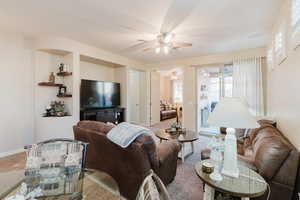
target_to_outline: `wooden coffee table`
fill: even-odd
[[[239,197],[243,200],[250,200],[248,199],[262,196],[266,192],[267,188],[267,184],[263,178],[257,173],[251,169],[241,165],[239,165],[239,169],[240,173],[239,178],[234,178],[222,175],[223,180],[219,182],[216,182],[210,179],[209,174],[204,173],[202,170],[202,163],[207,161],[214,162],[210,160],[201,161],[195,164],[195,169],[197,174],[202,181],[205,185],[204,192],[204,200],[214,200],[215,191],[217,191],[237,197]]]
[[[156,138],[157,136],[160,140],[160,142],[164,141],[165,140],[176,139],[182,146],[181,153],[180,151],[179,158],[183,159],[182,160],[183,163],[186,157],[189,155],[194,153],[194,141],[198,140],[199,139],[199,135],[195,132],[194,131],[186,130],[184,133],[180,132],[174,135],[166,132],[165,130],[159,130],[155,132]],[[190,143],[191,145],[191,152],[186,152],[186,143]]]

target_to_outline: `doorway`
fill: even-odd
[[[151,92],[150,96],[151,102],[151,121],[150,123],[152,127],[169,128],[172,124],[178,120],[181,121],[181,114],[183,99],[183,70],[179,67],[175,68],[170,68],[158,71],[152,71],[150,74],[150,80]]]
[[[128,73],[128,95],[129,101],[128,117],[129,117],[128,121],[132,123],[144,125],[147,123],[147,91],[146,89],[147,87],[146,72],[132,69],[130,69]]]
[[[232,69],[232,65],[217,65],[213,66],[201,67],[197,69],[197,101],[198,105],[197,120],[197,128],[198,132],[203,132],[213,134],[220,134],[219,128],[215,127],[209,125],[207,121],[210,115],[222,97],[232,97],[232,83],[233,85],[232,76],[233,72]]]

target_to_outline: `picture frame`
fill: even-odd
[[[67,92],[67,87],[65,86],[60,86],[59,89],[59,91],[58,95],[65,95]]]

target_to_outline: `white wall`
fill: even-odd
[[[73,133],[72,126],[76,124],[78,120],[79,112],[74,109],[75,104],[79,98],[77,90],[73,90],[74,86],[73,82],[78,82],[79,80],[73,78],[78,73],[74,69],[74,55],[71,53],[65,56],[60,56],[44,52],[39,51],[35,51],[35,80],[34,84],[35,90],[35,142],[38,142],[54,138],[73,138]],[[55,83],[64,83],[67,87],[67,92],[74,96],[71,98],[57,98],[58,88],[56,87],[46,87],[38,86],[38,82],[47,82],[50,73],[54,72],[55,75],[58,70],[58,65],[62,62],[69,65],[71,73],[72,71],[74,76],[67,76],[64,80],[60,77],[56,76]],[[70,116],[58,118],[56,117],[43,117],[43,113],[45,112],[45,108],[52,102],[51,101],[65,101],[67,111]]]
[[[287,34],[287,38],[286,42],[288,51],[287,52],[288,57],[280,66],[274,64],[274,70],[270,70],[268,73],[268,105],[267,109],[269,115],[273,116],[278,122],[278,127],[289,140],[300,150],[300,128],[299,124],[300,120],[300,61],[300,48],[294,50],[292,44],[289,39],[290,39],[289,26],[286,27]],[[274,35],[279,25],[282,20],[287,20],[287,25],[289,24],[290,13],[289,10],[289,1],[285,0],[283,4],[282,9],[276,23],[274,27]]]
[[[80,78],[83,79],[93,80],[104,81],[115,82],[115,68],[99,65],[87,62],[80,61]]]
[[[184,69],[183,78],[183,126],[186,128],[190,130],[196,130],[196,112],[197,107],[196,98],[196,68],[194,67],[187,67]]]
[[[160,75],[160,100],[166,101],[170,103],[172,103],[172,96],[171,81],[171,77],[169,76]]]
[[[134,69],[144,69],[143,63],[120,56],[111,53],[88,45],[64,38],[42,38],[26,40],[21,33],[8,32],[0,30],[0,67],[1,76],[0,83],[2,88],[0,101],[2,108],[0,114],[0,157],[12,154],[23,149],[24,145],[31,144],[43,140],[56,137],[73,137],[72,126],[79,121],[79,93],[80,79],[83,78],[97,80],[121,82],[122,92],[122,106],[128,104],[127,99],[127,67],[115,69],[88,63],[80,62],[80,55],[86,55],[96,59],[100,59],[126,66],[130,65]],[[72,62],[73,74],[68,85],[72,91],[73,97],[64,101],[71,101],[69,105],[72,116],[61,118],[43,118],[42,115],[46,106],[50,101],[56,99],[57,89],[37,86],[38,82],[48,80],[49,72],[56,70],[57,62],[61,57],[41,52],[36,50],[44,50],[67,51],[71,53],[67,56],[63,57],[63,60]]]
[[[17,151],[23,149],[24,145],[32,144],[34,140],[34,92],[33,83],[34,69],[32,61],[32,51],[30,48],[30,41],[25,40],[21,34],[1,32],[0,30],[0,70],[1,74],[0,83],[1,93],[0,104],[2,108],[0,112],[0,157]]]

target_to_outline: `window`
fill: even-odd
[[[173,99],[174,103],[182,103],[183,101],[183,81],[181,80],[173,80]]]
[[[273,70],[274,65],[273,64],[273,50],[274,49],[270,48],[267,53],[267,62],[269,70]]]
[[[279,26],[279,30],[275,36],[275,52],[276,62],[279,66],[286,58],[286,54],[285,37],[285,32],[286,28],[285,23],[282,23],[280,27]]]
[[[300,0],[292,0],[291,18],[291,22],[292,24],[293,30],[298,32],[299,31],[300,27]],[[297,28],[298,30],[296,30]]]
[[[293,42],[296,46],[300,45],[300,0],[292,0],[291,14],[291,18],[292,34],[292,38]]]
[[[283,34],[282,32],[278,32],[275,37],[275,51],[278,56],[281,54],[282,54],[283,46]]]

